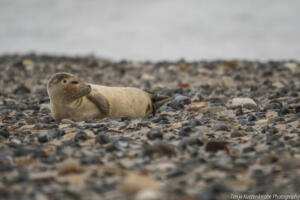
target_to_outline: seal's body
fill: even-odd
[[[48,83],[47,90],[50,98],[51,110],[54,119],[59,121],[64,118],[72,118],[76,120],[85,120],[94,118],[99,119],[106,117],[119,118],[125,115],[133,117],[144,117],[156,112],[156,109],[169,100],[169,98],[165,96],[158,96],[133,87],[111,87],[92,84],[87,84],[72,74],[66,73],[57,73],[52,76]]]
[[[152,103],[151,99],[150,94],[137,88],[129,87],[110,87],[98,85],[91,84],[92,89],[91,93],[100,93],[108,100],[109,104],[109,117],[115,118],[119,118],[121,116],[127,115],[133,117],[144,117],[147,115],[152,113]]]

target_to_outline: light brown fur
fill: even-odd
[[[52,76],[48,83],[47,89],[50,98],[51,110],[53,118],[58,121],[64,118],[72,118],[76,120],[85,120],[94,118],[99,119],[106,117],[119,118],[125,115],[133,117],[144,117],[154,113],[156,109],[170,99],[164,96],[160,98],[156,95],[151,94],[137,88],[129,87],[111,87],[91,84],[87,84],[72,74],[66,73],[57,73]]]

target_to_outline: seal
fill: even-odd
[[[140,89],[132,87],[111,87],[86,83],[73,74],[61,72],[53,75],[49,80],[47,86],[47,91],[50,98],[50,105],[53,118],[58,121],[65,118],[72,118],[76,120],[101,119],[106,117],[113,118],[119,118],[123,116],[128,116],[136,118],[140,117],[144,117],[155,114],[156,110],[165,103],[171,99],[166,96],[159,95],[144,91]]]

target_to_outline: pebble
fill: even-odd
[[[247,105],[247,104],[252,105],[256,107],[257,105],[253,99],[249,98],[233,98],[232,101],[232,106],[235,107]]]
[[[5,137],[3,138],[8,138],[10,134],[9,133],[7,130],[0,130],[0,136]]]
[[[229,131],[230,130],[228,126],[224,124],[216,124],[215,126],[214,124],[213,130],[216,131]]]
[[[150,130],[147,134],[147,138],[150,140],[161,139],[163,139],[163,135],[161,130],[159,129],[154,129]]]
[[[184,150],[189,146],[194,146],[198,147],[203,145],[204,144],[199,138],[195,137],[188,137],[190,138],[185,138],[179,143],[178,147],[180,150]]]
[[[283,66],[290,70],[292,73],[296,73],[296,72],[300,71],[300,68],[298,64],[293,62],[287,62],[289,63],[285,63]]]
[[[43,133],[39,133],[38,136],[38,141],[41,143],[45,143],[51,140],[50,139],[50,138],[47,132],[41,132]]]
[[[172,156],[176,155],[176,151],[173,145],[167,143],[159,142],[151,145],[147,144],[144,144],[144,154],[150,156],[157,155],[157,154],[161,156]]]
[[[109,143],[112,141],[106,134],[101,133],[99,134],[95,137],[95,142],[101,144],[101,145]]]
[[[193,130],[190,126],[185,126],[187,127],[183,127],[179,132],[179,136],[181,136],[186,137],[190,135]]]
[[[231,133],[231,137],[233,138],[237,137],[241,137],[245,134],[242,134],[242,133],[238,131],[235,131]]]
[[[243,149],[243,153],[248,153],[256,151],[254,150],[256,149],[252,146],[248,147],[247,147]]]
[[[135,199],[136,200],[161,200],[161,196],[160,193],[154,190],[149,189],[146,189],[142,190],[136,194]]]
[[[176,95],[174,99],[169,103],[169,107],[170,106],[175,109],[180,109],[184,108],[184,105],[191,103],[191,101],[190,97],[185,96],[181,95]]]

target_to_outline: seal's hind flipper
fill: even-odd
[[[110,106],[108,100],[100,93],[96,91],[92,91],[91,93],[87,95],[87,98],[92,102],[95,104],[102,114],[106,115],[110,114],[109,113]]]
[[[167,96],[154,94],[150,94],[150,96],[152,103],[152,112],[154,116],[156,112],[159,107],[160,107],[167,102],[170,101],[171,98]]]

